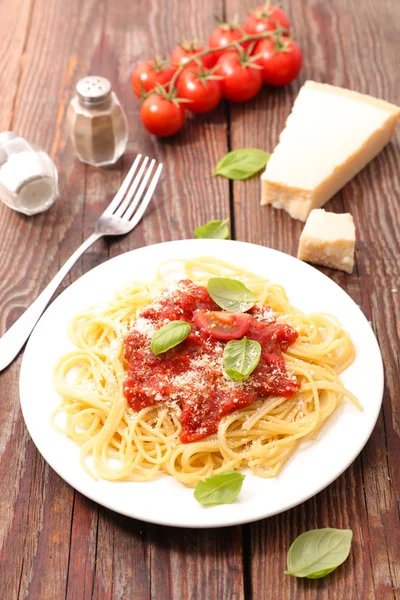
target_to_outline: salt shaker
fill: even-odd
[[[128,126],[126,117],[123,109],[109,82],[106,78],[97,76],[89,76],[82,79],[77,83],[76,89],[77,95],[71,100],[68,110],[68,122],[71,139],[76,153],[81,161],[94,166],[107,166],[115,163],[125,151],[128,139]]]
[[[0,134],[0,199],[10,208],[27,215],[33,215],[47,210],[55,201],[58,197],[58,176],[56,168],[51,158],[43,151],[30,142],[12,132],[5,132]]]

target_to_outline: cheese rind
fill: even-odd
[[[301,260],[345,271],[351,274],[354,264],[354,253],[356,236],[354,223],[352,215],[348,213],[340,214],[327,212],[323,209],[313,209],[310,214],[303,229],[300,239],[298,251],[298,258]]]
[[[400,108],[387,102],[365,95],[329,85],[308,81],[302,87],[294,104],[293,109],[280,136],[280,140],[272,155],[262,176],[262,197],[261,204],[271,204],[277,208],[283,208],[294,218],[305,221],[311,210],[322,206],[342,187],[376,156],[391,139],[400,115]]]

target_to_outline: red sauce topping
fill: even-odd
[[[181,442],[187,443],[202,439],[217,432],[218,425],[223,416],[237,409],[250,405],[258,398],[265,398],[271,395],[289,397],[293,396],[300,386],[296,378],[287,372],[284,360],[281,355],[298,337],[296,330],[287,325],[277,323],[270,307],[253,307],[249,312],[251,322],[246,332],[247,339],[257,340],[262,346],[260,362],[249,378],[242,382],[233,381],[223,372],[223,352],[226,342],[213,338],[193,321],[194,311],[220,311],[219,307],[213,301],[204,287],[195,284],[189,280],[183,280],[171,288],[164,290],[159,299],[143,310],[125,340],[125,357],[128,362],[127,375],[124,384],[124,393],[131,407],[136,411],[161,403],[177,403],[181,408]],[[164,353],[154,357],[150,348],[151,338],[155,330],[172,320],[182,320],[191,324],[191,332],[184,342]]]

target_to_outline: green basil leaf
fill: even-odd
[[[254,340],[250,340],[246,337],[241,338],[243,339],[229,341],[225,346],[223,356],[223,363],[224,369],[229,377],[237,381],[241,381],[249,377],[259,363],[261,352],[261,346],[259,342]]]
[[[337,567],[333,567],[328,569],[322,570],[307,576],[307,578],[312,579],[318,579],[323,577],[329,574],[334,571]]]
[[[313,579],[323,577],[333,571],[346,560],[349,554],[353,534],[351,530],[342,530],[331,528],[317,529],[311,530],[300,535],[292,544],[289,550],[287,559],[288,567],[285,573],[299,577],[305,577]]]
[[[184,321],[176,320],[177,321],[172,321],[164,325],[154,333],[151,342],[151,350],[154,355],[158,355],[174,347],[187,338],[191,330],[190,324]]]
[[[230,470],[207,478],[203,481],[198,482],[195,489],[194,494],[195,499],[200,503],[204,505],[211,505],[232,503],[238,495],[241,489],[245,475],[235,471]]]
[[[217,164],[213,175],[220,175],[233,180],[244,180],[251,177],[263,169],[264,169],[271,155],[271,154],[260,149],[248,148],[231,151],[224,156]]]
[[[230,312],[245,312],[254,306],[256,299],[252,292],[240,281],[228,278],[210,278],[207,284],[207,290],[215,303],[223,309]]]
[[[195,238],[221,239],[229,239],[229,229],[227,225],[229,218],[224,220],[213,220],[202,226],[196,228],[194,231]]]

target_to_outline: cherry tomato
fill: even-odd
[[[144,62],[139,63],[134,70],[131,77],[131,85],[136,96],[141,97],[143,91],[146,93],[154,89],[157,84],[164,85],[170,81],[176,69],[164,61],[149,60]]]
[[[178,77],[177,88],[178,97],[187,99],[192,102],[185,104],[186,109],[194,113],[201,114],[211,111],[217,106],[222,98],[222,84],[221,80],[212,78],[208,73],[198,69],[192,70],[189,67]]]
[[[201,52],[206,49],[201,44],[196,41],[187,41],[182,43],[175,47],[170,56],[170,60],[172,65],[176,67],[190,62],[193,56]],[[214,66],[217,60],[214,54],[213,53],[204,56],[200,59],[202,63],[206,68],[210,68]]]
[[[246,56],[241,56],[238,52],[234,51],[228,51],[218,59],[216,73],[223,76],[222,85],[223,96],[227,99],[233,102],[243,102],[249,100],[258,93],[262,86],[262,70],[251,65]]]
[[[264,39],[257,43],[253,54],[258,55],[257,63],[262,66],[262,76],[264,83],[277,87],[283,86],[294,80],[300,72],[302,65],[302,53],[298,45],[293,40],[283,37],[280,44],[268,39]]]
[[[179,131],[183,125],[185,116],[184,112],[184,107],[178,102],[170,100],[156,93],[147,97],[142,104],[140,111],[140,117],[145,128],[152,134],[162,137],[167,137],[173,135]]]
[[[193,319],[195,323],[199,328],[207,333],[212,337],[222,340],[229,340],[238,339],[242,337],[249,327],[251,318],[250,315],[242,313],[231,313],[223,311],[212,311],[196,310],[193,315]]]
[[[236,41],[239,41],[243,36],[243,32],[236,23],[226,23],[221,25],[212,31],[211,35],[210,35],[208,44],[210,48],[219,48],[223,49],[228,45]],[[211,55],[217,60],[224,54],[223,50],[219,52],[215,52]],[[247,48],[248,44],[247,43],[242,45]]]
[[[252,35],[261,33],[265,31],[271,31],[276,29],[277,23],[289,33],[290,25],[289,20],[285,12],[281,9],[272,5],[267,6],[261,6],[256,8],[248,17],[243,27],[244,30],[247,34]]]

